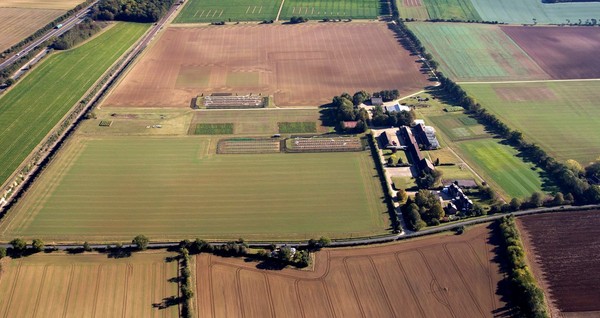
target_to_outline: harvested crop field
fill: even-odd
[[[384,22],[358,23],[283,25],[248,25],[192,28],[174,27],[169,28],[108,97],[104,104],[108,106],[129,107],[190,107],[191,99],[202,93],[226,92],[243,94],[258,93],[273,95],[275,104],[279,106],[316,106],[330,102],[332,97],[344,92],[354,92],[359,90],[376,91],[383,89],[399,89],[402,94],[417,91],[428,84],[427,78],[419,69],[420,65],[398,43],[393,33]],[[377,50],[364,44],[377,42]]]
[[[573,159],[585,166],[597,158],[600,151],[600,109],[597,104],[600,97],[600,81],[570,81],[566,82],[539,82],[504,84],[461,84],[463,88],[489,111],[510,127],[523,133],[526,140],[536,143],[553,157],[562,161]]]
[[[196,282],[198,317],[414,317],[488,317],[507,313],[507,306],[497,293],[502,276],[498,264],[494,262],[494,246],[489,243],[491,236],[490,230],[484,226],[470,228],[461,236],[444,235],[400,243],[364,248],[326,250],[317,253],[314,271],[286,269],[279,271],[257,269],[258,264],[232,258],[224,258],[203,254],[196,258]]]
[[[103,241],[128,240],[140,233],[157,240],[180,240],[185,237],[201,236],[207,239],[307,239],[324,235],[331,237],[344,237],[385,233],[389,225],[389,215],[382,198],[384,193],[369,151],[339,153],[261,154],[216,155],[218,139],[191,136],[171,137],[123,137],[74,138],[62,150],[27,193],[7,214],[0,225],[0,239],[7,241],[15,237],[40,238],[49,241]],[[342,201],[331,198],[344,197]]]
[[[534,27],[536,28],[518,26],[514,27],[502,25],[501,29],[509,36],[545,71],[555,79],[573,79],[600,78],[600,35],[600,29],[592,27]]]
[[[46,0],[0,0],[0,7],[23,8],[36,9],[67,10],[72,9],[78,5],[84,2],[84,0],[54,0],[50,1]]]
[[[4,258],[0,262],[0,316],[6,317],[178,317],[178,305],[173,305],[161,309],[157,307],[165,304],[165,299],[178,297],[178,283],[168,281],[178,276],[177,262],[166,263],[165,258],[174,254],[160,253],[137,253],[127,258],[114,259],[101,254],[72,255],[58,254],[39,254],[19,259]]]
[[[19,8],[6,8],[0,7],[0,52],[9,48],[13,45],[28,37],[53,20],[65,12],[61,10],[25,9]]]
[[[400,17],[405,18],[413,18],[419,20],[426,20],[430,18],[427,9],[424,4],[422,0],[392,0],[396,1],[400,16]]]
[[[600,210],[588,211],[569,212],[527,216],[517,218],[517,223],[521,232],[527,255],[535,276],[542,286],[546,295],[550,300],[550,305],[553,317],[598,317],[600,313],[600,277],[597,273],[600,267],[597,256],[600,252]]]
[[[422,0],[426,7],[431,19],[441,19],[450,20],[452,19],[466,21],[473,20],[477,21],[481,20],[480,16],[473,6],[470,0]]]
[[[415,32],[426,48],[440,64],[440,69],[448,76],[458,81],[495,80],[515,80],[538,79],[549,79],[548,74],[509,37],[505,34],[501,28],[495,25],[450,23],[409,23],[408,27]]]

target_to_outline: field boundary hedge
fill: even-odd
[[[545,318],[549,317],[543,292],[537,285],[537,283],[527,263],[524,248],[521,241],[519,233],[514,220],[514,216],[505,216],[498,221],[499,227],[501,233],[503,253],[505,254],[508,261],[508,268],[510,283],[512,301],[519,309],[524,317],[541,318]]]
[[[393,202],[392,191],[389,184],[387,180],[386,172],[380,157],[380,151],[378,146],[377,141],[372,133],[371,133],[367,135],[368,142],[370,151],[374,161],[383,190],[384,194],[384,199],[390,216],[391,226],[394,233],[400,232],[400,221],[398,216]]]

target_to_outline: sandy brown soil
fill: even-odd
[[[493,261],[495,247],[488,242],[491,236],[490,230],[484,226],[470,228],[462,236],[446,235],[382,246],[348,249],[328,249],[317,254],[314,271],[303,271],[290,269],[278,270],[259,270],[257,263],[231,258],[224,258],[203,254],[197,257],[196,270],[197,305],[199,317],[459,317],[488,317],[506,314],[508,309],[497,293],[498,283],[502,277],[499,271],[499,265]]]
[[[523,238],[529,262],[536,278],[544,290],[548,300],[553,317],[600,317],[600,277],[597,273],[600,268],[598,257],[600,250],[600,211],[586,211],[584,212],[569,212],[527,216],[518,218],[517,223]]]
[[[223,92],[242,93],[260,93],[274,95],[277,106],[316,106],[329,102],[333,96],[362,89],[369,91],[398,88],[404,94],[420,90],[429,83],[419,69],[420,65],[397,41],[386,23],[313,23],[298,25],[252,25],[184,28],[178,27],[169,28],[124,79],[107,99],[105,104],[111,106],[160,107],[189,107],[192,98],[201,93]]]
[[[0,52],[9,48],[13,45],[33,34],[33,33],[64,13],[63,10],[28,9],[18,8],[5,8],[0,6]],[[3,3],[0,0],[0,5]]]
[[[596,27],[535,27],[501,26],[502,30],[510,37],[550,75],[555,79],[577,79],[600,78],[600,35],[600,29]]]

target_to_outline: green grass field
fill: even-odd
[[[233,134],[234,130],[234,126],[233,123],[219,123],[215,124],[195,124],[194,135],[216,135],[229,134]]]
[[[539,145],[552,156],[560,160],[574,159],[584,165],[596,159],[600,153],[600,108],[597,103],[600,98],[600,81],[572,81],[564,82],[499,84],[465,84],[461,85],[467,92],[475,98],[487,109],[498,116],[505,123],[514,129],[521,131],[526,139]]]
[[[425,4],[417,6],[413,5],[409,6],[410,5],[405,5],[403,0],[395,0],[399,11],[400,17],[407,19],[411,18],[419,20],[426,20],[430,18]]]
[[[316,133],[317,131],[317,126],[315,122],[281,122],[279,123],[278,124],[280,133]]]
[[[385,232],[390,224],[379,179],[369,152],[244,155],[215,155],[216,139],[185,136],[180,137],[136,137],[76,138],[71,141],[25,196],[9,213],[0,226],[0,239],[9,240],[16,236],[28,238],[39,237],[47,241],[104,241],[127,240],[141,233],[156,240],[200,237],[208,239],[235,239],[239,237],[250,239],[305,239],[322,235],[333,237],[347,237]],[[341,197],[345,200],[331,200]]]
[[[174,21],[176,23],[196,23],[226,21],[224,22],[275,20],[282,0],[221,0],[217,1],[211,0],[187,0],[184,7]]]
[[[283,8],[281,13],[280,20],[288,20],[293,16],[300,16],[315,20],[320,20],[324,18],[342,18],[365,19],[374,19],[381,15],[389,15],[389,10],[386,2],[378,0],[285,0]]]
[[[538,65],[497,26],[493,25],[450,23],[409,23],[408,27],[415,32],[426,48],[440,64],[440,70],[448,76],[456,80],[508,80],[545,79],[550,78]]]
[[[534,17],[539,24],[562,23],[566,23],[568,18],[573,23],[577,23],[579,18],[584,21],[594,18],[599,19],[600,3],[596,2],[580,3],[567,3],[543,4],[541,0],[471,0],[473,6],[477,11],[483,20],[490,21],[495,21],[518,24],[525,23],[533,23]]]
[[[0,98],[0,163],[0,184],[4,183],[30,153],[67,112],[117,59],[121,55],[144,33],[148,26],[144,24],[119,23],[113,27],[89,42],[77,48],[51,56],[34,70],[19,83]]]
[[[444,19],[448,20],[451,19],[468,21],[469,20],[481,20],[481,18],[472,4],[470,0],[422,0],[424,3],[427,10],[428,14],[431,19]]]
[[[270,135],[280,133],[280,123],[292,121],[297,122],[312,122],[316,130],[310,132],[325,133],[332,129],[321,125],[319,109],[292,109],[278,108],[276,109],[233,110],[205,111],[195,111],[192,126],[198,123],[234,123],[234,134],[247,135]]]
[[[467,140],[472,139],[489,137],[489,134],[485,130],[483,126],[478,123],[476,119],[470,117],[463,113],[453,112],[455,113],[449,113],[437,116],[432,116],[428,118],[436,127],[441,130],[453,141]]]
[[[480,171],[486,182],[497,185],[496,189],[500,188],[505,199],[516,197],[524,198],[537,191],[542,191],[542,180],[539,171],[530,164],[524,162],[517,156],[517,151],[509,146],[500,144],[498,139],[488,138],[461,142],[457,143],[458,149],[463,157],[475,170]]]

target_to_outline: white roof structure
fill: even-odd
[[[410,111],[410,108],[407,106],[396,103],[397,104],[386,106],[384,106],[385,110],[389,113],[395,112],[406,111]]]
[[[425,121],[422,119],[415,119],[414,122],[415,125],[421,124],[425,125]]]

